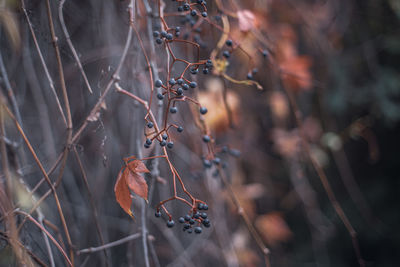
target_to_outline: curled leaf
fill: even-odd
[[[131,208],[132,201],[128,186],[127,185],[124,177],[122,173],[123,173],[123,169],[122,168],[118,175],[117,181],[115,185],[114,190],[116,198],[117,201],[123,210],[133,218],[133,214]]]

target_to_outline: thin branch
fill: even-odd
[[[84,249],[77,251],[77,253],[78,255],[88,253],[92,253],[100,251],[116,246],[120,245],[135,239],[139,238],[141,235],[141,233],[137,233],[133,234],[124,238],[120,239],[116,241],[111,242],[102,246],[96,247],[92,247]]]

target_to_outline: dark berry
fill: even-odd
[[[180,85],[182,85],[184,81],[182,78],[178,78],[180,79],[177,79],[177,83]]]
[[[187,232],[188,233],[190,234],[194,232],[193,231],[192,229],[188,229]]]
[[[154,124],[152,122],[148,122],[147,125],[148,128],[153,128]]]
[[[197,212],[193,215],[193,218],[198,219],[200,218],[200,214],[201,213]]]
[[[193,68],[190,70],[191,74],[196,75],[198,72],[198,68]]]
[[[204,219],[202,222],[204,225],[209,224],[210,224],[210,220],[208,219]]]
[[[167,140],[168,138],[168,136],[165,132],[162,136],[162,139]]]
[[[213,161],[214,164],[219,165],[221,161],[222,160],[218,157],[215,157]]]
[[[206,219],[207,217],[207,213],[201,213],[201,218]]]
[[[268,51],[266,50],[265,49],[262,53],[264,58],[266,58],[268,55]]]
[[[191,224],[191,225],[195,224],[195,220],[191,219],[189,220],[189,224]]]
[[[183,129],[184,130],[182,126],[179,126],[177,129],[177,131],[181,133],[182,131],[183,133]]]
[[[157,38],[156,41],[157,44],[162,44],[163,41],[161,40],[163,39]]]
[[[174,114],[175,113],[177,113],[178,109],[177,111],[177,107],[171,107],[170,110],[170,112]]]
[[[203,141],[207,143],[212,139],[207,135],[204,135],[203,137]]]
[[[252,80],[253,78],[253,77],[252,73],[248,73],[247,76],[247,77],[248,80]]]
[[[195,226],[194,231],[196,234],[200,234],[202,232],[202,228],[200,227],[196,227]]]
[[[153,33],[153,37],[159,37],[160,33],[158,31],[154,31]]]
[[[203,210],[208,210],[208,206],[209,205],[205,204],[204,203]]]
[[[167,222],[167,226],[168,228],[172,228],[175,224],[173,220],[171,220]]]
[[[203,74],[205,74],[205,75],[209,73],[209,69],[205,68],[203,70]]]
[[[196,10],[192,10],[190,14],[192,15],[190,16],[196,16],[197,15],[197,11]]]
[[[166,36],[167,41],[168,40],[172,40],[173,39],[173,35],[170,33],[169,32]]]
[[[176,92],[178,93],[176,94],[180,96],[183,95],[183,89],[180,87],[179,87]]]
[[[162,31],[161,34],[161,36],[165,38],[166,37],[168,33],[166,31]]]
[[[223,56],[226,58],[229,58],[230,56],[230,52],[226,50],[223,52]]]
[[[204,227],[209,228],[210,227],[210,223],[206,224],[204,224]]]
[[[207,17],[208,13],[207,15],[207,12],[203,12],[200,14],[204,17]]]
[[[165,145],[166,147],[167,142],[164,140],[163,139],[160,143],[160,146],[164,147]]]
[[[211,162],[209,160],[205,159],[204,158],[203,163],[204,167],[207,168],[211,168],[212,166]]]
[[[232,40],[228,39],[229,40],[226,40],[225,44],[228,46],[232,46],[233,43]]]
[[[191,219],[190,215],[185,215],[184,217],[185,221],[189,221]]]
[[[184,6],[178,6],[178,12],[182,12],[184,10],[183,7]]]
[[[161,217],[161,212],[160,211],[156,211],[155,213],[155,217]]]
[[[171,140],[170,142],[167,143],[167,147],[170,149],[172,149],[174,144]]]
[[[175,36],[178,37],[180,36],[180,32],[175,32]]]
[[[150,144],[149,146],[146,142],[144,145],[145,148],[150,148]]]
[[[146,140],[146,144],[151,145],[152,143],[151,139],[147,138]]]
[[[186,2],[183,6],[184,10],[187,11],[190,9],[190,5],[187,3]]]
[[[257,68],[253,68],[252,71],[253,75],[254,74],[258,73],[258,69]]]
[[[184,229],[189,229],[190,228],[190,224],[186,223],[185,225],[184,223]]]
[[[208,110],[207,109],[206,107],[200,107],[200,112],[202,115],[206,114]]]
[[[161,83],[163,82],[159,79],[155,81],[155,86],[157,87],[161,87],[163,83]]]
[[[210,68],[211,67],[213,66],[212,62],[209,58],[206,63],[206,67]]]
[[[175,31],[178,32],[180,32],[180,27],[178,25],[176,28],[175,26]]]
[[[182,86],[184,90],[188,90],[189,89],[189,85],[187,84],[183,84]]]
[[[199,203],[198,205],[198,209],[201,210],[203,210],[204,204],[203,203]]]
[[[178,219],[179,223],[184,223],[185,221],[186,220],[182,217],[181,217]]]
[[[173,86],[174,84],[175,86],[176,82],[174,78],[172,78],[169,80],[169,84]]]
[[[197,83],[195,82],[190,82],[189,86],[192,88],[196,88],[197,87]]]
[[[158,92],[157,97],[159,100],[163,100],[164,98],[164,97],[160,92],[159,94]]]

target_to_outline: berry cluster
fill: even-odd
[[[179,218],[178,221],[179,223],[183,224],[183,231],[185,231],[190,234],[194,231],[197,235],[198,234],[202,233],[202,226],[206,227],[204,228],[209,228],[211,225],[211,223],[206,212],[200,212],[208,210],[208,205],[200,202],[197,206],[191,210],[190,214],[187,214]],[[175,223],[172,219],[171,217],[170,217],[166,224],[168,228],[170,228],[174,227]],[[161,217],[161,213],[158,209],[155,214],[156,217]]]

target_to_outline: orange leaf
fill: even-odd
[[[131,209],[132,199],[126,182],[125,177],[123,174],[123,170],[122,168],[118,175],[117,181],[115,185],[114,190],[117,202],[118,202],[123,210],[132,217],[133,217],[133,215]]]
[[[123,175],[129,188],[130,189],[137,195],[141,197],[146,200],[147,200],[148,188],[147,184],[144,178],[139,174],[135,172],[130,171],[130,169],[126,168]]]

